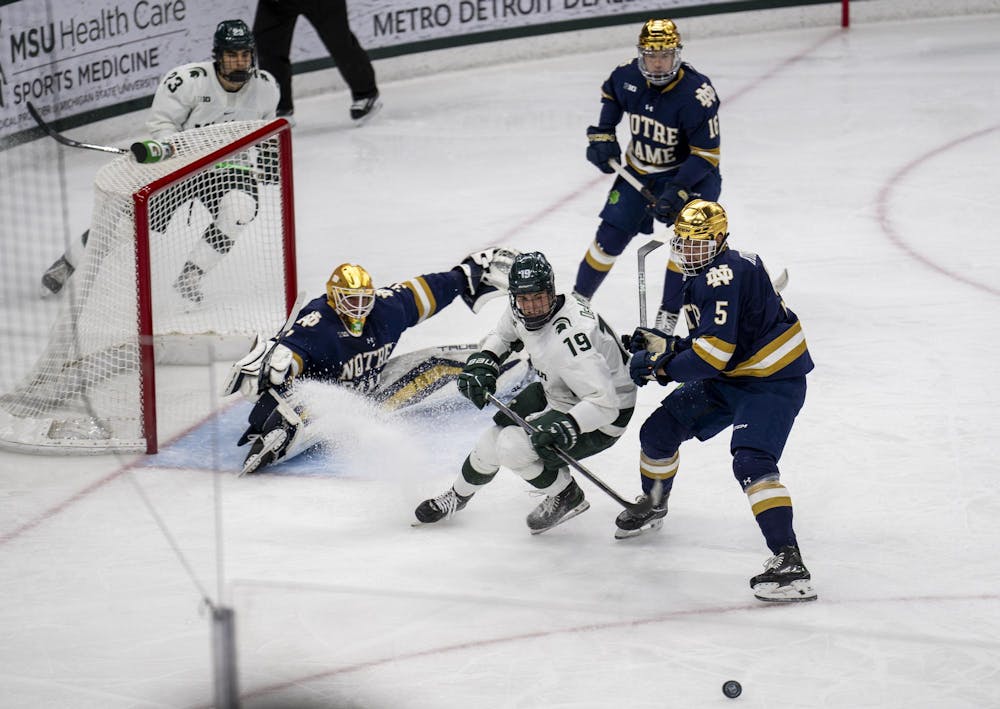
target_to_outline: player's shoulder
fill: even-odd
[[[272,86],[277,88],[277,82],[274,76],[266,70],[258,67],[254,70],[253,75],[254,81],[260,84]]]
[[[756,253],[728,248],[716,258],[708,268],[696,277],[696,284],[707,288],[707,292],[717,292],[736,287],[746,279],[752,279],[764,267]]]
[[[635,93],[642,89],[645,85],[645,80],[638,67],[637,59],[631,59],[620,64],[612,71],[607,82],[615,89]]]
[[[709,76],[699,71],[692,65],[686,62],[682,62],[681,67],[683,74],[682,81],[696,85],[700,85],[704,83],[711,85],[712,82]]]
[[[599,327],[599,319],[597,314],[591,307],[587,300],[575,294],[565,294],[563,306],[557,310],[550,321],[549,325],[554,334],[559,337],[564,337],[576,332],[589,332]]]
[[[180,65],[173,68],[166,76],[172,75],[179,76],[184,80],[197,82],[207,81],[211,78],[214,72],[214,66],[212,62],[208,61],[202,62],[194,62]]]

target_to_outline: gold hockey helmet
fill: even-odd
[[[370,275],[364,268],[357,264],[343,263],[335,268],[326,284],[329,305],[336,311],[350,334],[358,338],[362,333],[366,319],[374,307],[375,301],[375,292]]]
[[[643,76],[653,85],[663,85],[673,80],[680,68],[682,43],[680,33],[673,21],[668,19],[651,19],[644,24],[639,34],[637,47],[638,53],[638,66]]]
[[[722,249],[729,232],[726,212],[719,203],[699,199],[695,199],[686,204],[679,213],[674,224],[674,236],[671,240],[671,248],[677,256],[682,271],[685,275],[692,276],[696,275],[705,269]]]

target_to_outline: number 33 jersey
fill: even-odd
[[[613,423],[623,410],[635,407],[637,386],[629,378],[628,357],[616,333],[580,297],[560,295],[561,304],[546,324],[537,330],[528,330],[513,314],[510,308],[506,309],[495,329],[484,338],[481,348],[500,355],[508,351],[515,341],[520,340],[541,380],[549,407],[570,414],[583,432],[598,430],[616,437],[624,431]]]
[[[213,62],[206,61],[179,66],[166,74],[158,86],[146,125],[148,131],[154,139],[161,140],[179,131],[230,121],[270,120],[274,118],[280,92],[273,77],[262,69],[252,69],[250,78],[237,92],[226,91],[219,82]]]

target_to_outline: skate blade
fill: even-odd
[[[584,501],[553,524],[547,527],[539,529],[528,529],[532,535],[537,535],[549,530],[580,514],[589,509],[590,505],[589,501],[584,500]]]
[[[625,530],[617,528],[615,532],[615,539],[624,539],[631,538],[642,535],[646,532],[659,530],[663,525],[663,518],[654,521],[636,530]]]
[[[804,579],[794,581],[781,587],[776,582],[760,583],[753,587],[754,594],[757,599],[766,602],[801,602],[817,600],[818,596],[809,580]]]

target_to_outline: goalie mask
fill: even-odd
[[[528,330],[538,330],[551,318],[557,307],[557,298],[554,286],[554,276],[551,266],[543,254],[539,252],[519,253],[514,259],[509,272],[509,295],[511,308],[517,318],[522,321]]]
[[[676,255],[682,271],[687,276],[695,276],[702,272],[725,247],[725,241],[728,236],[728,219],[725,211],[719,203],[696,199],[686,204],[675,220],[674,227],[675,234],[671,240],[671,249]]]
[[[256,65],[256,41],[249,27],[241,20],[225,20],[218,25],[213,38],[213,58],[216,71],[220,77],[233,84],[244,84],[250,79],[252,70]],[[249,60],[242,53],[249,52]]]
[[[641,73],[651,84],[659,86],[667,84],[675,78],[681,65],[681,36],[674,22],[667,19],[654,19],[646,22],[640,32],[637,46],[638,54],[638,67]]]
[[[362,267],[355,264],[345,263],[338,266],[331,275],[326,286],[329,304],[338,314],[350,335],[358,337],[362,334],[366,319],[375,306],[375,293],[369,273]]]

